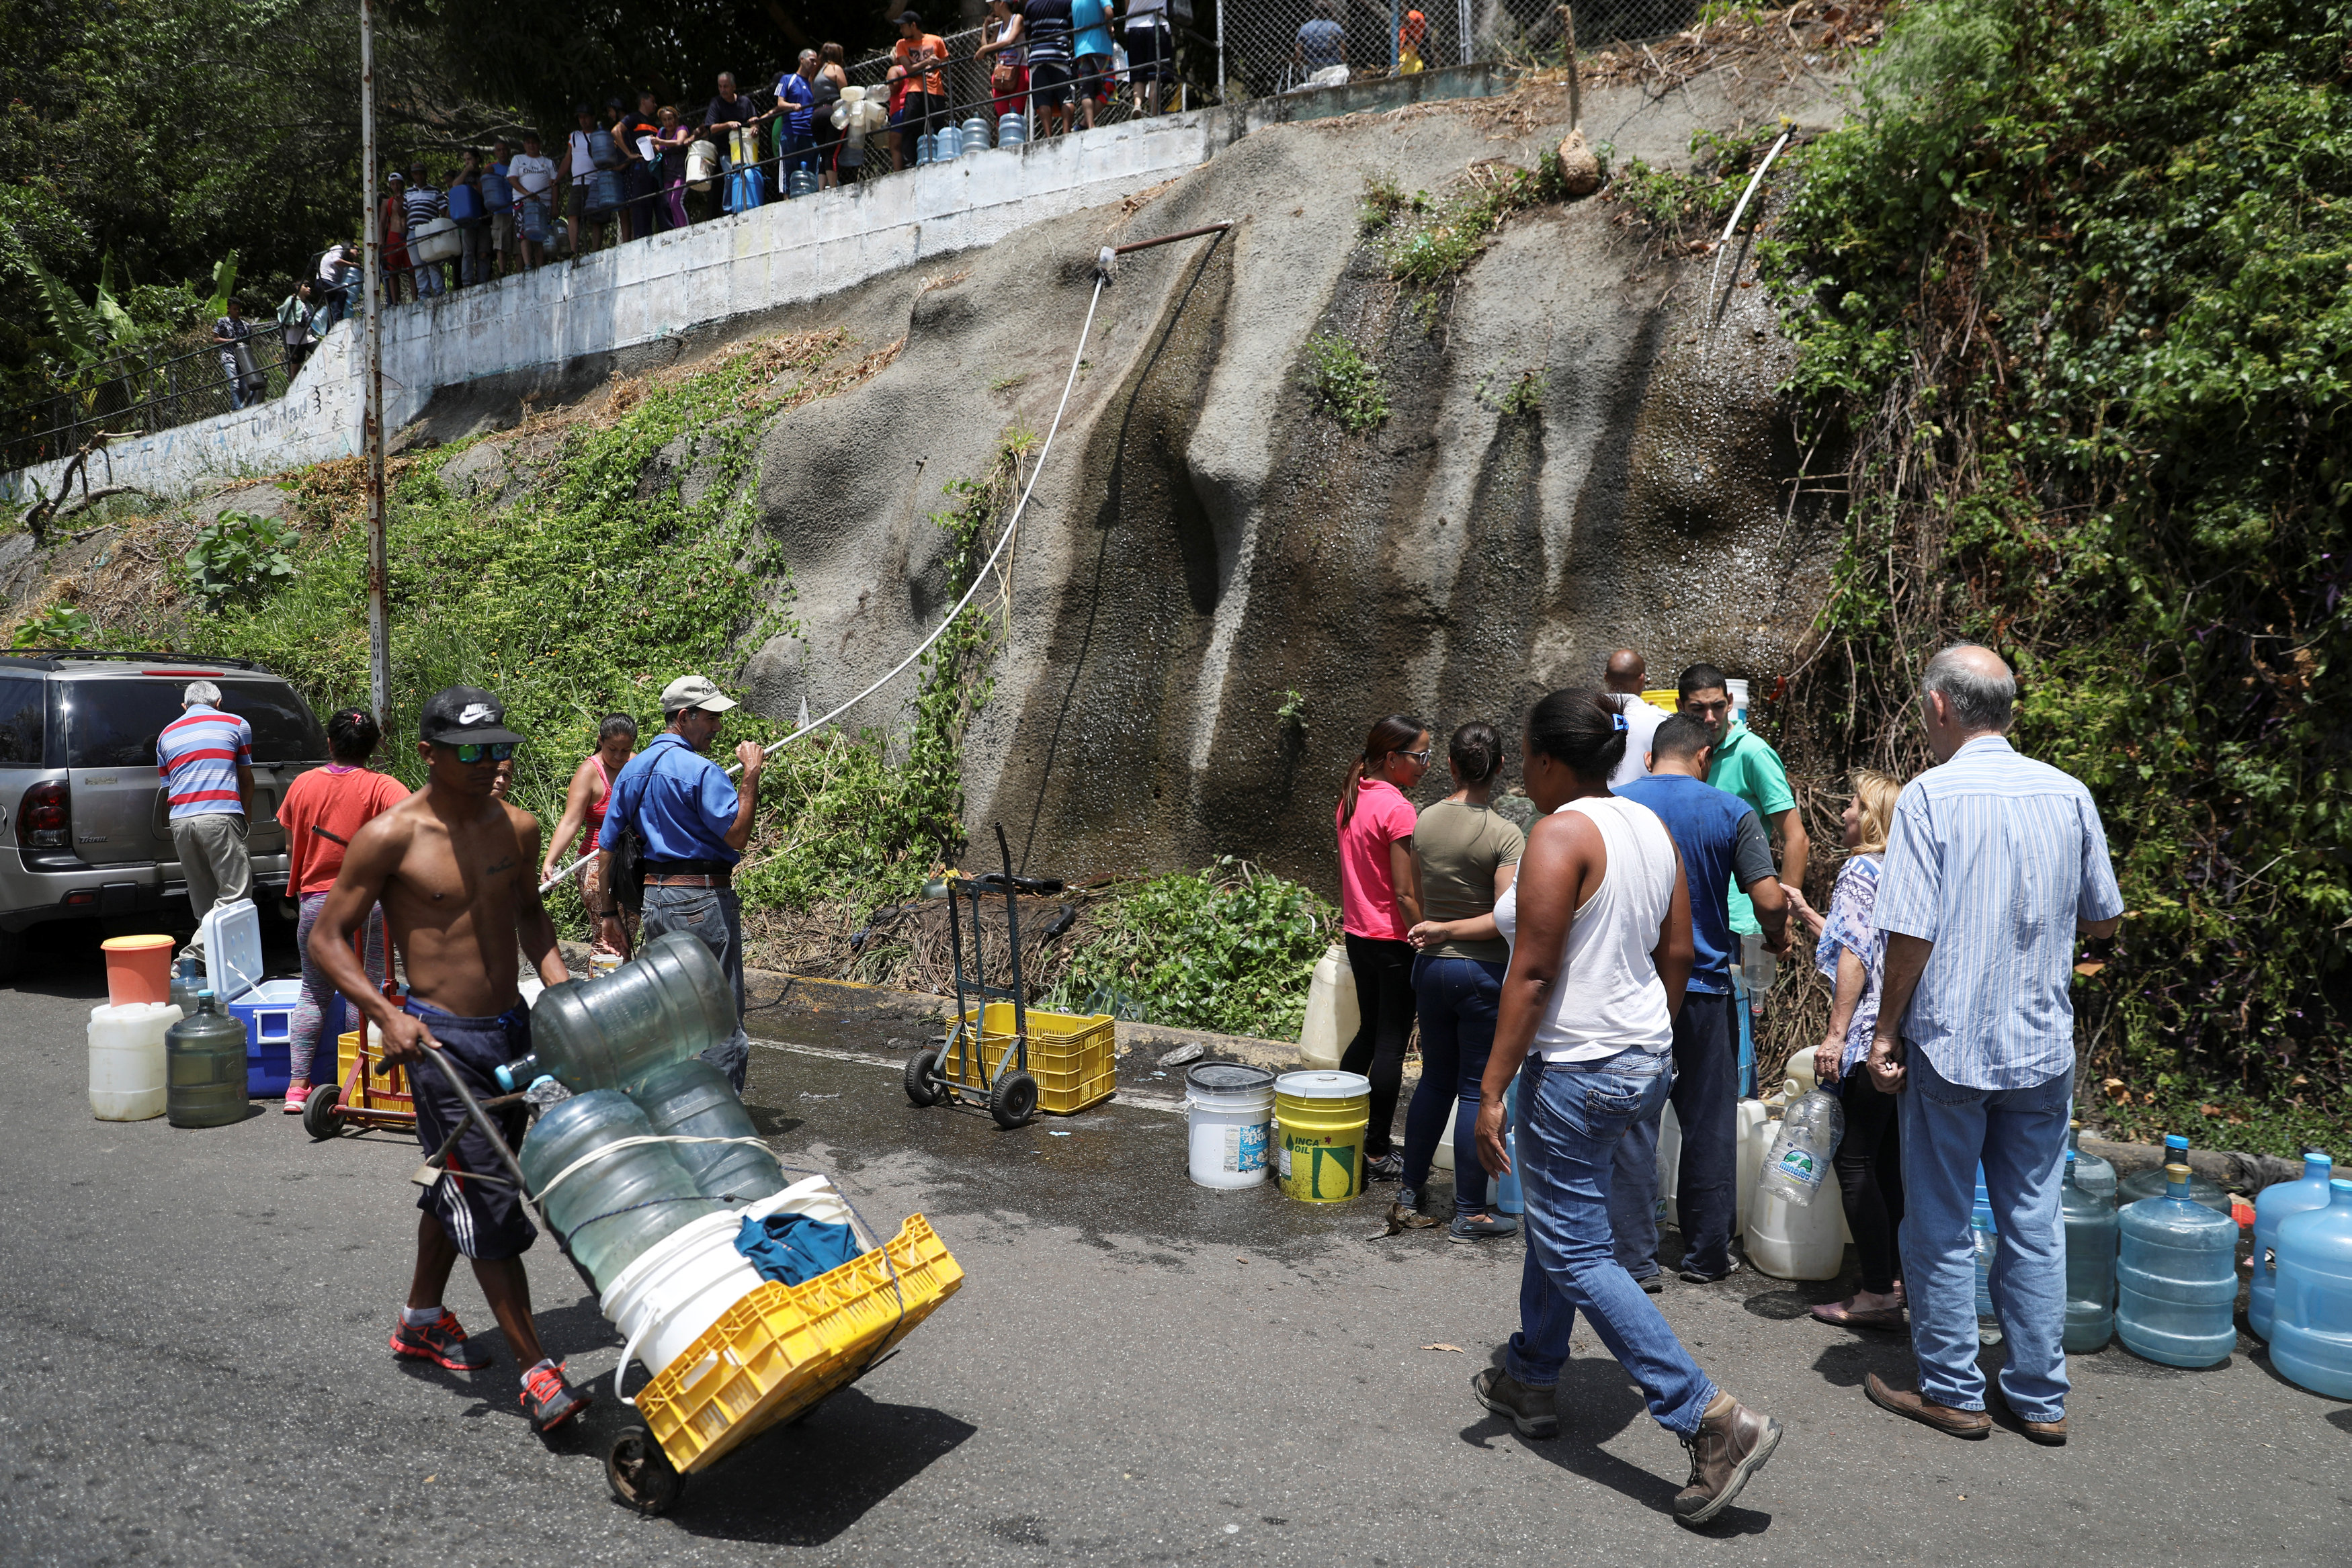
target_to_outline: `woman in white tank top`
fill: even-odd
[[[1611,796],[1606,781],[1625,753],[1628,726],[1617,699],[1594,690],[1554,691],[1529,714],[1522,763],[1527,792],[1542,811],[1511,887],[1495,906],[1496,925],[1512,945],[1476,1124],[1480,1156],[1488,1170],[1517,1169],[1521,1178],[1528,1246],[1519,1323],[1502,1361],[1473,1378],[1476,1399],[1531,1437],[1558,1432],[1553,1396],[1579,1311],[1645,1394],[1651,1414],[1691,1451],[1691,1479],[1673,1506],[1685,1523],[1705,1523],[1727,1505],[1779,1444],[1780,1426],[1724,1395],[1691,1357],[1651,1299],[1615,1260],[1608,1205],[1615,1151],[1629,1126],[1659,1113],[1671,1082],[1672,1022],[1691,971],[1694,931],[1681,859],[1663,822],[1643,806]],[[1505,1096],[1517,1078],[1514,1158],[1504,1146]]]

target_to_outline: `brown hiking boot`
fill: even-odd
[[[1865,1395],[1872,1403],[1886,1410],[1956,1437],[1973,1440],[1989,1437],[1992,1426],[1989,1416],[1981,1411],[1969,1411],[1943,1406],[1913,1391],[1894,1389],[1874,1373],[1865,1377]]]
[[[2003,1410],[2029,1440],[2040,1445],[2053,1447],[2065,1446],[2067,1439],[2067,1419],[2063,1416],[2053,1423],[2030,1420],[2019,1415],[1996,1383],[1989,1391],[1991,1397],[2000,1401]]]
[[[1474,1396],[1487,1409],[1508,1419],[1522,1436],[1538,1439],[1556,1437],[1559,1429],[1552,1388],[1535,1389],[1523,1385],[1498,1367],[1489,1367],[1473,1376]]]
[[[1752,1474],[1769,1459],[1783,1434],[1779,1421],[1748,1409],[1719,1392],[1694,1437],[1683,1439],[1693,1458],[1689,1481],[1674,1500],[1674,1512],[1685,1525],[1700,1525],[1713,1519],[1736,1498]]]

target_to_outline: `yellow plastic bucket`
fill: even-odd
[[[1276,1115],[1279,1125],[1278,1179],[1285,1195],[1305,1202],[1335,1203],[1354,1199],[1363,1189],[1363,1142],[1369,1120],[1370,1080],[1360,1074],[1331,1071],[1289,1072],[1276,1079]]]

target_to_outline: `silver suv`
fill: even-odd
[[[73,650],[0,654],[0,973],[16,963],[26,929],[47,921],[147,915],[187,895],[172,837],[155,746],[163,727],[179,715],[184,686],[201,677],[222,688],[223,706],[251,724],[257,799],[248,831],[257,902],[268,913],[284,896],[289,871],[283,831],[275,820],[277,803],[294,777],[328,758],[323,729],[299,695],[282,679],[250,663],[181,653],[101,653]]]

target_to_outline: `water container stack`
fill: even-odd
[[[1023,116],[1016,112],[1008,112],[999,117],[997,131],[997,146],[1004,150],[1017,150],[1026,142],[1026,123]]]
[[[2178,1367],[2203,1368],[2226,1360],[2236,1342],[2232,1313],[2237,1290],[2235,1250],[2238,1230],[2234,1220],[2202,1205],[2193,1197],[2189,1166],[2176,1163],[2166,1167],[2166,1193],[2132,1203],[2121,1213],[2116,1331],[2126,1348],[2146,1359]]]
[[[2069,1354],[2087,1354],[2103,1349],[2113,1335],[2119,1219],[2111,1195],[2087,1187],[2081,1180],[2081,1156],[2069,1150],[2060,1200],[2065,1247],[2066,1299],[2062,1345]]]
[[[2331,1201],[2332,1160],[2318,1150],[2305,1150],[2304,1177],[2294,1181],[2275,1183],[2261,1191],[2256,1197],[2252,1267],[2247,1321],[2254,1334],[2267,1343],[2272,1339],[2275,1307],[2279,1233],[2284,1221],[2292,1215],[2328,1207]]]
[[[2352,1400],[2352,1180],[2331,1179],[2327,1206],[2289,1214],[2279,1224],[2275,1309],[2270,1347],[2271,1364],[2279,1373],[2300,1386],[2332,1398]]]

